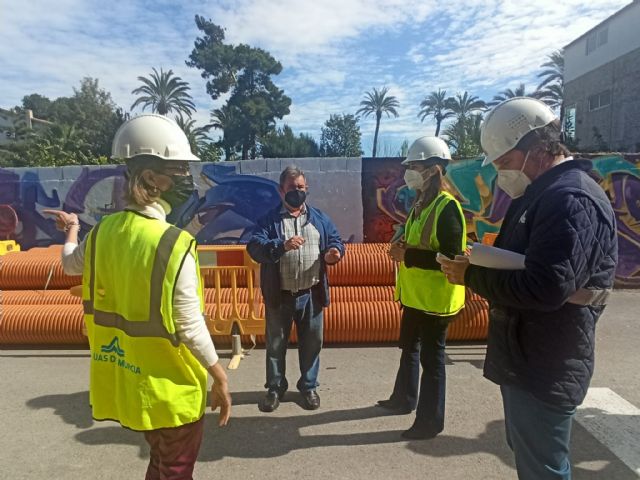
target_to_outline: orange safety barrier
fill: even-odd
[[[201,271],[209,278],[213,279],[214,290],[213,299],[214,310],[207,309],[207,325],[212,335],[225,335],[236,334],[255,335],[263,333],[265,328],[263,315],[258,313],[259,305],[257,289],[254,285],[259,284],[259,265],[251,259],[244,246],[199,246],[198,253]],[[222,295],[223,277],[228,279],[231,291],[231,305],[230,309],[223,308]],[[239,299],[239,278],[243,278],[247,294],[245,303]]]

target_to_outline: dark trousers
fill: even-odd
[[[199,451],[203,435],[204,415],[199,421],[173,428],[163,428],[144,432],[145,438],[150,446],[150,462],[146,473],[145,480],[191,480],[195,464]]]
[[[282,392],[288,390],[288,382],[286,376],[286,354],[291,327],[294,321],[297,329],[300,377],[296,385],[298,390],[302,392],[315,390],[318,385],[318,377],[320,361],[319,357],[323,342],[323,309],[313,298],[311,290],[305,290],[293,295],[286,292],[281,292],[280,306],[275,308],[265,305],[266,329],[266,382],[265,386],[269,391]]]
[[[540,401],[530,393],[518,387],[502,385],[501,390],[504,406],[506,436],[508,445],[514,453],[519,480],[571,480],[571,467],[569,457],[569,448],[572,420],[576,410],[573,406],[560,407]]]
[[[446,385],[445,360],[445,342],[447,329],[451,316],[443,317],[427,314],[418,310],[404,306],[402,315],[400,337],[401,358],[391,399],[399,406],[413,409],[417,407],[416,422],[435,433],[441,432],[444,428]],[[420,380],[420,364],[424,372]]]

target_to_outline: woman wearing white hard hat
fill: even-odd
[[[465,288],[448,283],[436,260],[437,252],[452,258],[464,252],[466,241],[466,232],[464,216],[459,202],[443,188],[443,177],[451,157],[447,144],[439,137],[421,137],[413,143],[403,163],[406,167],[405,180],[408,187],[416,191],[416,199],[405,224],[403,238],[391,245],[389,254],[394,261],[400,262],[396,286],[395,298],[403,305],[400,336],[401,359],[392,394],[389,399],[379,401],[377,405],[397,414],[409,414],[416,408],[416,418],[411,428],[402,434],[403,438],[414,439],[433,438],[444,429],[446,381],[445,364],[445,342],[448,324],[465,304]],[[420,364],[424,370],[420,379]]]
[[[159,115],[141,115],[123,123],[113,139],[112,157],[127,162],[127,206],[125,210],[102,218],[78,246],[79,221],[76,214],[52,210],[46,212],[55,215],[57,227],[67,233],[61,260],[66,274],[83,275],[83,305],[91,354],[90,377],[90,402],[95,420],[114,420],[132,430],[143,431],[150,448],[150,460],[145,478],[191,479],[203,434],[203,424],[207,395],[207,372],[213,376],[211,409],[220,408],[219,426],[225,426],[230,416],[231,403],[225,370],[220,363],[203,317],[203,285],[199,272],[195,241],[191,235],[166,222],[166,215],[189,197],[195,189],[188,162],[200,160],[191,151],[187,137],[174,121]]]

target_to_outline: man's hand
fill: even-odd
[[[232,402],[228,387],[228,383],[226,373],[219,362],[208,369],[214,380],[211,392],[211,410],[214,411],[220,406],[220,411],[218,425],[222,427],[226,426],[231,415],[231,408]]]
[[[337,248],[333,247],[326,252],[324,256],[324,260],[326,264],[331,265],[336,264],[341,258],[340,252]]]
[[[59,210],[46,209],[41,212],[43,213],[53,215],[55,216],[56,228],[60,231],[67,231],[69,227],[77,225],[79,228],[79,221],[78,216],[74,213],[69,213]]]
[[[445,275],[450,284],[464,285],[465,272],[469,265],[469,258],[466,256],[456,255],[455,260],[448,259],[445,255],[438,254],[436,257],[436,261],[441,265],[441,269]]]
[[[388,253],[393,261],[400,262],[404,261],[405,253],[407,248],[405,242],[399,241],[401,242],[396,242],[391,244],[390,249]]]
[[[301,236],[296,235],[290,238],[284,242],[284,247],[285,251],[296,250],[297,250],[305,243],[305,239]]]

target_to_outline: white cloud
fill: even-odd
[[[283,74],[273,79],[293,100],[291,114],[283,119],[297,132],[305,131],[319,137],[321,126],[331,113],[355,113],[365,91],[387,85],[400,102],[399,118],[383,118],[381,133],[390,143],[434,131],[431,123],[418,120],[419,102],[431,91],[444,88],[451,94],[466,90],[487,100],[500,90],[525,82],[530,89],[538,83],[535,75],[546,55],[572,41],[623,6],[630,0],[593,0],[587,4],[582,0],[540,0],[534,3],[496,0],[457,0],[447,3],[429,0],[199,0],[143,2],[139,1],[59,0],[34,0],[4,4],[0,25],[3,40],[0,44],[0,107],[10,107],[20,103],[22,96],[36,92],[53,98],[70,95],[83,76],[97,77],[119,105],[127,108],[135,101],[130,91],[138,86],[137,76],[149,74],[152,67],[170,68],[190,84],[198,110],[196,117],[199,124],[207,123],[210,109],[221,106],[223,99],[214,103],[207,94],[200,72],[184,65],[199,33],[193,19],[198,13],[225,27],[228,41],[263,47],[284,65]],[[371,143],[374,120],[362,119],[361,126],[366,142]]]

